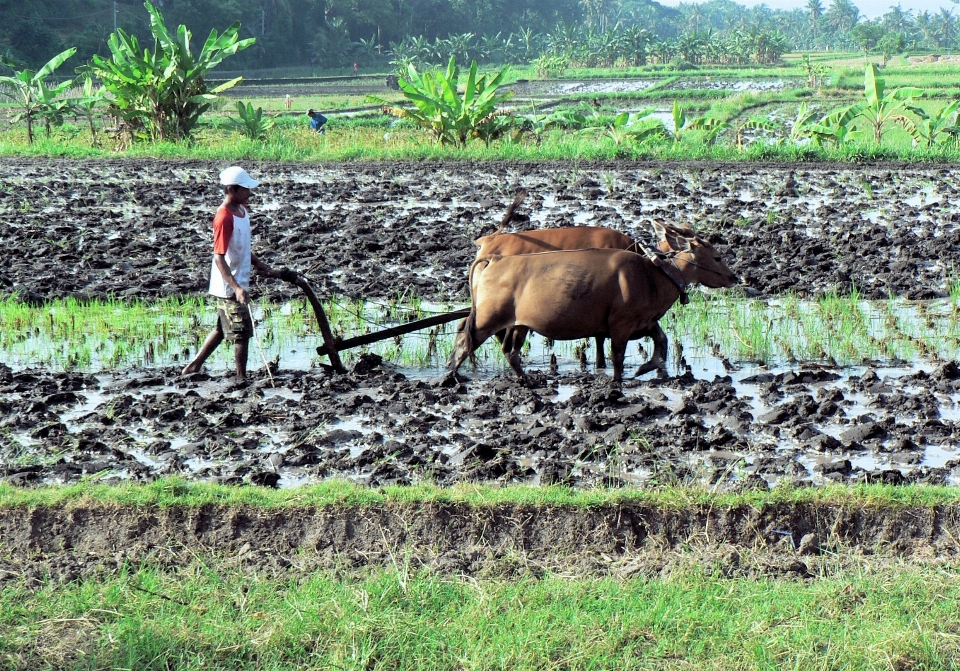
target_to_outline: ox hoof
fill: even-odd
[[[456,371],[450,371],[446,373],[430,380],[429,383],[434,386],[438,386],[444,388],[450,388],[457,387],[470,379],[461,375]]]
[[[644,364],[638,368],[633,377],[639,377],[653,371],[656,371],[658,379],[665,379],[669,376],[665,366],[661,367],[656,365]]]

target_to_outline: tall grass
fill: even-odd
[[[549,575],[516,579],[450,577],[416,568],[411,556],[400,553],[393,568],[345,572],[320,571],[288,578],[263,576],[196,558],[183,569],[163,571],[147,566],[126,565],[120,572],[62,585],[46,582],[27,587],[8,580],[0,591],[0,658],[7,669],[137,669],[142,671],[180,669],[275,671],[294,668],[352,670],[381,669],[426,670],[647,669],[956,669],[960,651],[960,616],[954,605],[960,597],[960,580],[955,568],[927,569],[895,564],[885,568],[828,566],[817,580],[723,577],[723,561],[704,557],[704,568],[692,568],[694,559],[656,576],[623,579]],[[529,575],[518,556],[515,569]]]
[[[389,125],[389,121],[379,117],[345,121],[331,120],[324,136],[312,132],[294,118],[287,119],[265,140],[252,140],[237,133],[218,129],[216,123],[201,130],[192,143],[140,143],[124,151],[123,156],[169,159],[312,161],[447,160],[603,160],[626,159],[751,161],[758,160],[803,161],[840,161],[897,160],[919,162],[951,162],[960,160],[960,147],[954,144],[940,144],[930,147],[913,147],[910,137],[899,127],[891,126],[880,146],[868,141],[851,141],[841,146],[814,147],[808,144],[752,142],[742,152],[733,143],[722,140],[711,145],[694,139],[678,143],[662,142],[649,144],[615,143],[613,139],[555,130],[517,142],[499,141],[488,147],[476,140],[463,149],[435,144],[427,132],[403,124]],[[114,158],[118,154],[109,148],[91,146],[90,136],[79,127],[69,125],[56,130],[50,140],[40,135],[33,144],[27,144],[25,130],[14,128],[0,135],[0,156],[42,156],[80,158]],[[720,119],[735,120],[739,112],[726,100],[714,111],[705,106],[702,114]],[[764,114],[764,104],[755,101],[748,104],[753,113]],[[775,108],[783,107],[784,102],[770,102]]]

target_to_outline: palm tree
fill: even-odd
[[[934,19],[927,10],[917,15],[916,20],[916,27],[922,36],[922,39],[929,45],[933,45],[933,37]]]
[[[689,26],[694,33],[700,31],[701,23],[707,21],[707,17],[702,8],[702,4],[694,4],[689,7],[687,17]]]
[[[957,32],[956,17],[954,17],[951,10],[941,8],[940,12],[935,18],[933,22],[933,37],[938,47],[945,48],[950,48],[954,46],[956,40]]]
[[[832,0],[832,1],[825,15],[828,23],[836,33],[847,33],[855,26],[859,19],[859,9],[848,0]]]
[[[806,8],[810,11],[812,28],[812,35],[815,40],[819,33],[818,26],[819,20],[824,12],[824,8],[820,0],[807,0]]]
[[[607,30],[611,17],[618,13],[620,2],[617,0],[580,0],[586,15],[588,27],[597,29],[604,33]]]
[[[890,7],[890,11],[883,16],[883,24],[889,31],[907,33],[913,21],[912,14],[912,10],[904,11],[900,4]]]

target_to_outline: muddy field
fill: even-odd
[[[94,475],[106,481],[150,479],[170,473],[219,482],[289,486],[340,475],[373,485],[425,481],[447,484],[466,481],[595,484],[706,482],[722,487],[766,487],[781,480],[811,484],[834,481],[957,483],[958,475],[960,368],[952,360],[870,361],[847,369],[820,360],[763,366],[744,361],[671,361],[669,379],[629,378],[620,390],[611,387],[608,376],[566,361],[556,370],[535,362],[528,366],[533,385],[523,386],[509,373],[464,367],[459,377],[391,365],[365,354],[347,376],[281,361],[272,381],[258,369],[248,384],[238,384],[214,370],[182,378],[178,366],[65,372],[28,366],[0,366],[0,478],[16,483],[70,482]],[[468,301],[465,277],[477,236],[491,232],[520,184],[531,192],[516,228],[585,224],[609,226],[648,241],[651,217],[691,225],[709,238],[746,283],[745,294],[772,301],[788,292],[804,297],[855,286],[865,298],[937,301],[946,296],[960,257],[960,212],[956,186],[960,170],[951,167],[673,164],[396,164],[245,165],[263,184],[254,201],[255,248],[271,265],[294,267],[322,294],[382,300],[410,293],[435,303]],[[215,181],[221,164],[194,162],[0,160],[0,284],[33,301],[66,296],[151,298],[204,294],[209,271],[210,219],[220,199]],[[280,303],[295,296],[290,285],[257,280],[255,294]]]

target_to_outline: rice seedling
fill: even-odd
[[[855,290],[848,296],[826,295],[815,301],[804,301],[789,296],[777,303],[747,300],[726,295],[707,299],[699,295],[693,296],[689,305],[671,310],[661,322],[670,337],[683,339],[687,356],[725,355],[737,360],[757,360],[765,362],[827,360],[852,365],[866,359],[911,359],[919,354],[931,357],[951,358],[957,355],[957,320],[958,302],[954,299],[934,303],[922,309],[895,299],[881,302],[863,301]]]
[[[770,363],[821,360],[849,364],[868,359],[955,358],[960,348],[960,284],[953,283],[949,299],[912,305],[892,298],[886,301],[864,301],[856,290],[847,295],[827,294],[814,301],[790,296],[769,303],[728,294],[692,295],[690,305],[674,307],[661,321],[671,340],[684,348],[673,359],[681,366],[686,359],[711,356]],[[202,297],[148,302],[109,300],[87,302],[65,299],[34,308],[13,298],[0,299],[0,361],[18,367],[37,365],[90,371],[120,369],[134,365],[165,366],[191,356],[215,320],[215,308]],[[280,359],[295,367],[311,365],[320,338],[313,312],[302,299],[282,304],[257,304],[254,313],[265,358]],[[426,305],[419,297],[399,295],[387,303],[356,301],[333,297],[323,305],[335,335],[347,338],[393,326],[431,314],[448,312],[460,306]],[[342,353],[347,362],[364,352],[372,352],[402,367],[443,368],[452,352],[457,323],[449,323]],[[580,359],[586,361],[592,341],[550,341],[531,333],[523,352],[529,366],[548,366],[552,355],[571,364]],[[499,369],[508,366],[496,340],[492,339],[477,351],[478,364]],[[641,345],[628,351],[628,366],[647,360],[649,351]],[[210,364],[228,369],[231,364],[232,351],[225,347]]]

